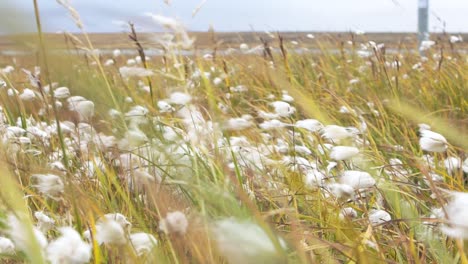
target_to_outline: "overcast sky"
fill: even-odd
[[[192,18],[192,11],[204,0],[172,0],[169,6],[162,0],[70,0],[72,4],[80,14],[88,32],[117,32],[123,29],[112,21],[132,21],[140,26],[140,30],[157,31],[157,27],[144,18],[143,14],[146,12],[175,17],[182,21],[190,30],[205,31],[212,25],[216,31],[286,30],[293,31],[346,31],[350,30],[408,32],[415,31],[417,23],[417,5],[419,0],[207,0],[196,16]],[[468,32],[468,0],[430,0],[430,31],[441,31],[445,22],[446,31],[455,32]],[[0,32],[20,31],[35,31],[33,16],[32,0],[0,0]],[[57,4],[55,0],[38,0],[45,30],[51,32],[66,30],[71,31],[77,31],[76,27],[63,7]]]

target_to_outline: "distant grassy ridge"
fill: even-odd
[[[194,47],[200,49],[216,47],[221,49],[228,48],[238,48],[239,44],[244,43],[252,45],[257,45],[262,44],[261,38],[272,44],[278,41],[277,35],[279,34],[283,37],[285,41],[297,41],[299,47],[318,48],[318,43],[322,44],[327,43],[335,44],[338,48],[341,43],[345,43],[353,38],[357,43],[371,40],[377,43],[385,43],[387,47],[394,48],[415,48],[417,43],[417,35],[414,33],[367,33],[363,35],[357,35],[351,32],[271,32],[269,33],[263,32],[191,32],[188,34],[196,40]],[[89,34],[91,40],[96,48],[110,49],[115,48],[125,49],[134,47],[132,42],[128,38],[127,33],[93,33]],[[23,35],[6,35],[0,36],[0,50],[12,50],[36,48],[34,43],[37,43],[35,34],[25,34]],[[63,34],[55,33],[49,33],[44,36],[52,46],[58,48],[67,48],[67,45],[72,46],[72,41]],[[148,47],[157,47],[155,39],[165,33],[139,33],[140,40],[144,44],[151,45]],[[449,38],[450,34],[437,33],[431,35],[431,39],[435,41]],[[459,46],[468,47],[468,34],[460,34],[464,40],[464,44]],[[82,41],[84,37],[80,34],[72,34]],[[306,36],[311,33],[315,38],[311,39]]]

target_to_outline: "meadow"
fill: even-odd
[[[0,58],[1,148],[0,259],[5,263],[467,263],[468,213],[467,175],[468,171],[468,58],[462,37],[442,33],[433,41],[426,41],[420,54],[414,39],[386,45],[366,34],[347,33],[337,39],[298,32],[286,39],[280,32],[254,36],[244,43],[223,42],[224,35],[213,32],[202,36],[203,49],[196,49],[194,36],[173,20],[155,15],[154,20],[169,29],[166,34],[146,35],[144,42],[129,25],[128,36],[105,47],[95,46],[88,34],[76,36],[69,34],[52,39],[46,34],[30,40],[29,54],[5,55]],[[160,49],[162,54],[148,55],[150,49]],[[133,49],[135,54],[124,53],[121,49]],[[61,46],[61,52],[54,52],[54,45]]]

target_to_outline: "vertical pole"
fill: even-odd
[[[428,40],[429,38],[428,14],[429,12],[429,0],[418,0],[418,46],[420,51],[422,41]]]

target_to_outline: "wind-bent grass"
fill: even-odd
[[[23,213],[30,224],[34,212],[43,211],[56,223],[43,233],[49,242],[60,236],[57,227],[71,226],[81,234],[90,230],[91,261],[95,263],[276,263],[375,263],[379,262],[402,263],[467,263],[462,240],[449,238],[438,228],[451,218],[434,214],[434,209],[447,206],[446,191],[466,192],[466,171],[462,164],[466,157],[468,122],[468,68],[466,56],[457,54],[442,57],[437,49],[429,50],[425,59],[407,49],[391,56],[372,44],[362,43],[370,55],[359,56],[356,43],[337,54],[328,51],[337,48],[323,44],[321,53],[295,53],[295,47],[285,43],[269,43],[272,47],[281,45],[285,53],[273,53],[271,57],[252,54],[216,55],[216,60],[195,56],[182,56],[174,45],[163,63],[160,57],[150,58],[143,67],[138,62],[130,67],[151,71],[150,76],[124,75],[122,69],[130,57],[101,54],[49,56],[50,81],[69,88],[71,96],[79,95],[94,103],[93,114],[70,108],[71,103],[65,99],[50,98],[60,102],[56,112],[49,115],[38,114],[39,109],[46,107],[40,97],[28,100],[22,91],[29,86],[19,64],[8,73],[1,64],[0,79],[6,82],[0,93],[4,120],[1,130],[4,159],[16,180],[0,190],[0,218],[3,224],[0,235],[9,237],[7,215]],[[109,213],[121,213],[132,225],[122,228],[124,243],[98,242],[104,225],[101,217]],[[442,153],[424,152],[419,144],[418,123],[425,123],[448,139],[448,150]],[[376,183],[364,188],[355,187],[350,194],[336,192],[331,185],[342,182],[343,174],[348,170],[369,172]],[[8,254],[8,261],[31,261],[51,257],[46,247],[34,246],[30,249],[17,248]],[[166,231],[162,225],[170,212],[181,211],[188,220],[188,228],[182,232]],[[330,148],[334,146],[356,146],[360,153],[331,165]],[[129,237],[138,231],[151,234],[157,239],[143,254]],[[338,141],[323,136],[327,125],[343,125],[348,136]],[[325,125],[314,131],[297,125],[296,121],[313,118]],[[41,183],[31,174],[56,174],[63,187],[53,183]],[[57,118],[65,128],[62,144],[50,121],[46,118]],[[392,219],[369,220],[376,209],[387,212]],[[453,170],[443,163],[449,157],[459,158],[460,166]],[[287,101],[290,108],[274,111],[273,101]],[[63,169],[57,162],[65,153],[69,158]],[[279,120],[271,129],[264,127],[269,118]],[[343,215],[343,208],[352,208],[356,215]],[[324,178],[317,182],[314,173],[322,173]],[[83,50],[94,50],[90,41]],[[181,103],[181,95],[192,98]],[[50,84],[40,75],[44,87]],[[34,218],[33,223],[39,226],[41,221]],[[52,187],[61,189],[53,194]],[[56,87],[51,85],[49,95]]]

